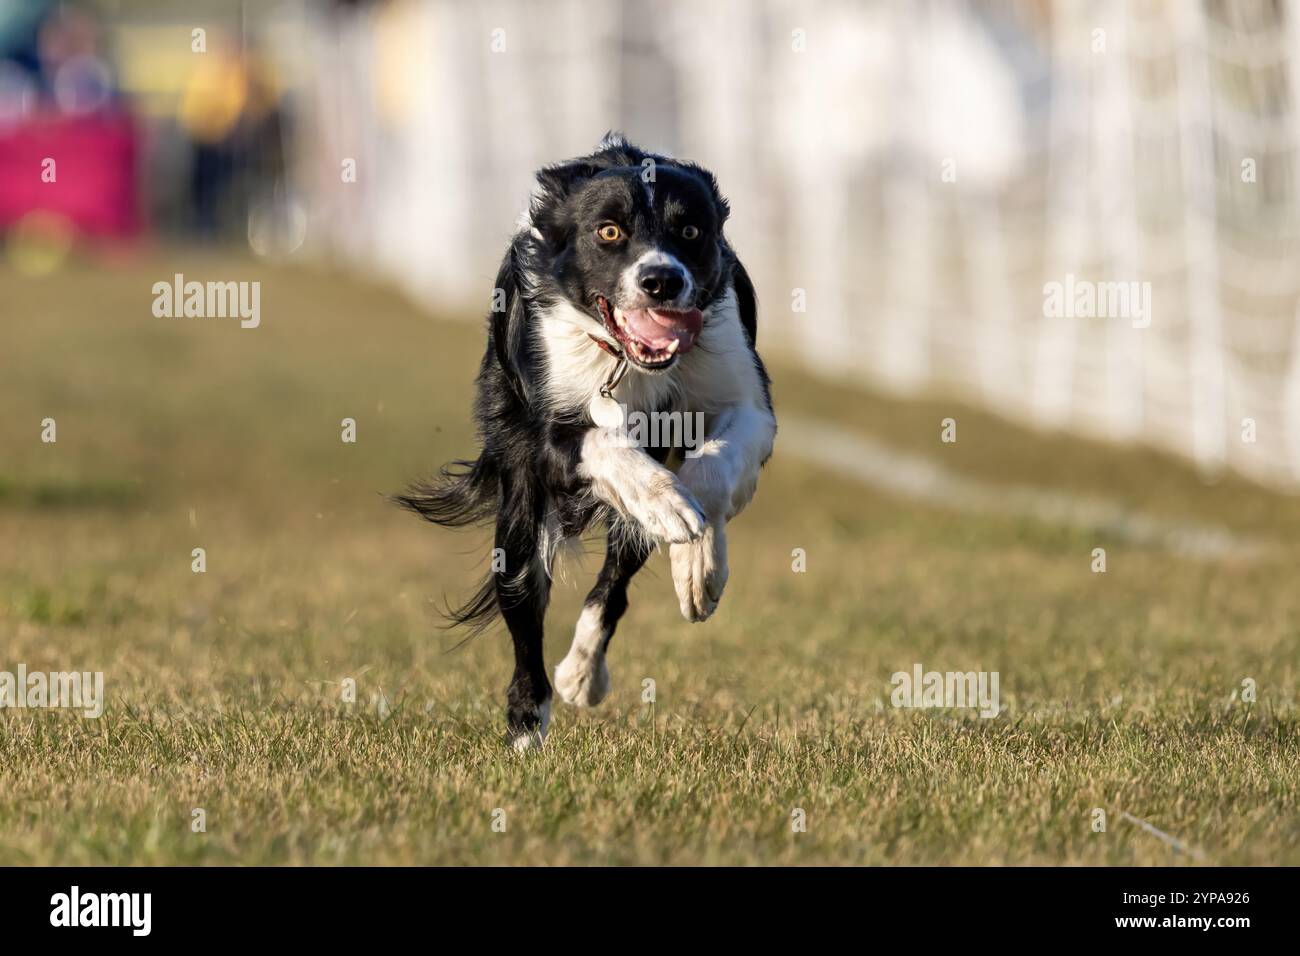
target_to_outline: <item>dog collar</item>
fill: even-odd
[[[590,339],[597,344],[600,348],[616,358],[622,358],[622,352],[616,349],[606,341],[593,335],[588,333]]]
[[[620,355],[615,366],[588,404],[588,411],[593,423],[599,427],[605,428],[622,429],[625,423],[624,409],[613,396],[613,392],[626,373],[629,363],[628,357]],[[617,354],[611,349],[605,349],[612,354]]]
[[[588,333],[590,338],[603,350],[618,360],[618,363],[607,378],[599,390],[599,396],[612,400],[613,391],[621,381],[627,370],[629,361],[625,354],[604,340]]]
[[[613,391],[621,381],[627,370],[629,362],[626,356],[618,356],[619,361],[599,390],[600,396],[607,399],[613,399]]]

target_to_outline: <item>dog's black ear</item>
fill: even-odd
[[[560,250],[567,242],[572,228],[563,203],[577,185],[592,178],[600,171],[600,167],[583,159],[543,168],[537,172],[538,188],[532,199],[530,217],[533,226],[552,250]]]
[[[545,167],[537,172],[536,177],[544,198],[554,201],[561,201],[568,196],[576,185],[592,178],[600,172],[600,167],[593,163],[585,160],[577,160]]]
[[[747,272],[738,259],[735,259],[733,269],[733,286],[737,298],[740,321],[748,336],[751,347],[756,346],[757,306],[755,289]]]
[[[714,204],[719,226],[723,225],[730,216],[730,205],[728,201],[722,194],[715,175],[708,170],[694,163],[678,163],[674,161],[678,168],[695,176],[710,194]]]
[[[528,398],[526,371],[528,362],[525,305],[520,290],[522,269],[516,244],[512,243],[502,262],[496,279],[489,322],[492,348],[498,364],[519,398],[526,402]]]

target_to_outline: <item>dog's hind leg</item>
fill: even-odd
[[[510,535],[499,523],[495,545],[504,556],[506,571],[496,574],[497,602],[514,643],[515,669],[507,693],[507,740],[517,751],[540,747],[546,734],[550,714],[551,692],[543,657],[543,625],[551,584],[531,544]]]
[[[555,683],[561,697],[568,703],[580,706],[596,706],[607,695],[610,683],[606,652],[618,622],[628,607],[627,590],[630,580],[646,561],[650,552],[640,535],[627,535],[611,532],[607,546],[606,558],[595,584],[585,599],[569,652],[555,670]]]

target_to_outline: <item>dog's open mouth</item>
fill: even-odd
[[[665,368],[694,346],[702,329],[703,315],[699,309],[679,310],[648,308],[623,311],[614,306],[604,296],[597,296],[597,304],[605,327],[618,342],[629,359],[640,367],[651,369]]]

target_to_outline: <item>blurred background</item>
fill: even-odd
[[[107,261],[142,244],[213,243],[380,277],[435,311],[477,319],[537,165],[588,152],[610,127],[644,145],[712,167],[735,205],[729,234],[760,287],[764,347],[821,374],[898,393],[949,392],[1016,421],[1118,441],[1147,443],[1194,461],[1210,479],[1227,467],[1282,489],[1300,487],[1300,371],[1296,207],[1300,27],[1296,10],[1278,2],[1018,0],[902,2],[749,0],[472,2],[440,1],[0,0],[0,219],[11,265],[30,274],[56,270],[69,252]],[[1150,283],[1150,327],[1120,317],[1044,316],[1044,284],[1065,281]],[[37,176],[47,156],[59,157],[56,182]]]

